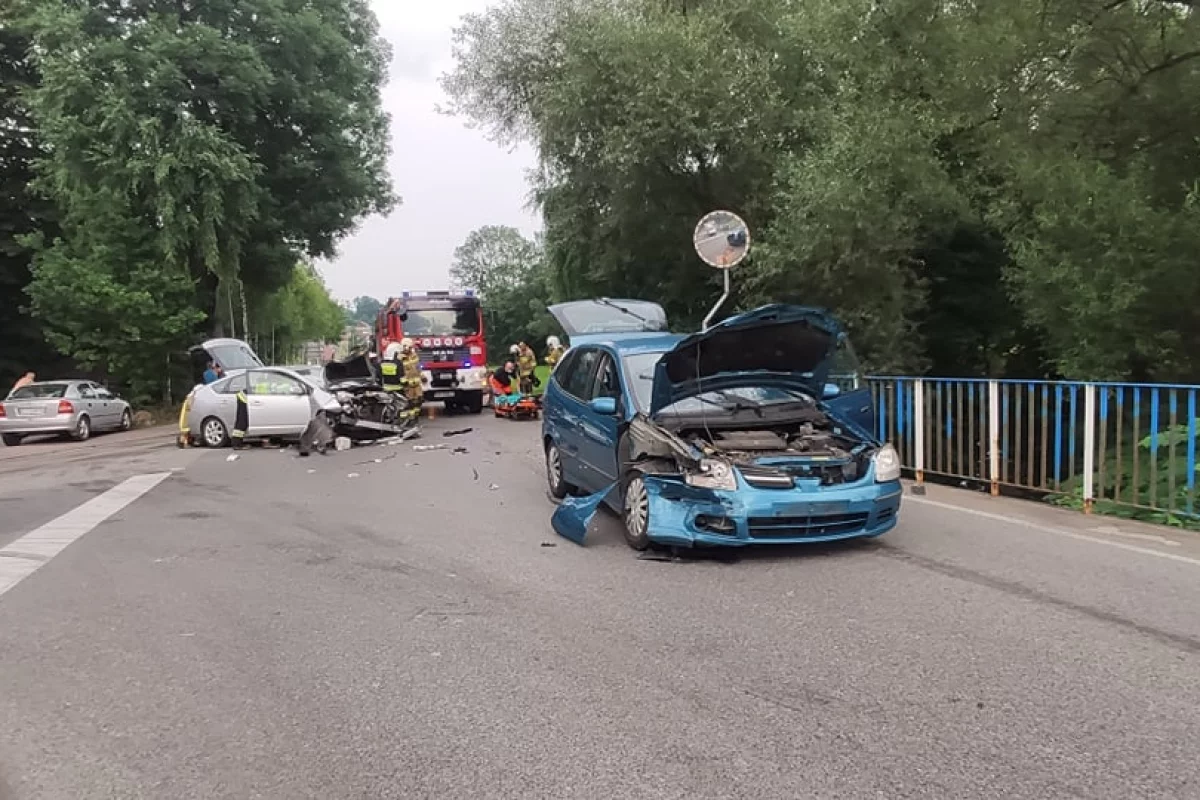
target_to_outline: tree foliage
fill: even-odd
[[[321,276],[312,265],[302,263],[294,269],[288,282],[283,288],[250,305],[256,312],[251,318],[250,339],[256,350],[269,364],[299,363],[305,345],[310,342],[332,343],[340,339],[345,323],[344,309],[331,297]]]
[[[390,53],[366,0],[313,0],[302,4],[255,0],[67,0],[25,0],[19,29],[29,37],[26,53],[39,78],[21,95],[43,148],[36,164],[36,190],[57,209],[62,233],[43,227],[22,241],[35,252],[27,293],[51,343],[83,364],[114,370],[148,369],[205,333],[248,335],[252,321],[269,318],[295,284],[294,266],[306,257],[327,257],[365,214],[386,213],[396,202],[387,179],[388,119],[379,102]]]
[[[1200,377],[1200,271],[1196,267],[1199,105],[1180,101],[1200,90],[1200,22],[1188,1],[1024,0],[993,4],[914,0],[672,0],[509,0],[464,20],[456,33],[456,68],[444,78],[450,108],[502,141],[529,141],[540,154],[534,189],[544,215],[547,277],[556,296],[622,294],[660,300],[679,328],[697,323],[716,295],[719,276],[701,266],[690,249],[690,232],[700,215],[717,207],[737,211],[750,223],[756,244],[735,282],[740,306],[779,299],[830,306],[848,321],[867,360],[876,368],[959,374],[1194,380]]]
[[[546,336],[555,333],[555,324],[545,310],[552,296],[543,252],[538,242],[528,240],[515,228],[503,226],[486,226],[471,233],[463,244],[456,249],[451,270],[451,278],[459,284],[477,291],[483,303],[487,337],[492,347],[491,355],[494,360],[516,342],[525,341],[537,350]]]
[[[385,304],[377,298],[367,296],[358,296],[347,307],[347,317],[350,322],[362,322],[374,326],[378,314]]]

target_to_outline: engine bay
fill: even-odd
[[[791,479],[819,479],[823,486],[851,482],[866,473],[874,448],[849,431],[842,430],[836,422],[820,411],[812,410],[797,419],[766,425],[739,424],[736,428],[690,424],[675,431],[677,436],[709,457],[722,458],[737,466],[750,484],[768,487],[791,485]],[[786,477],[786,485],[780,481]]]

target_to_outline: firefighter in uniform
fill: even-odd
[[[520,379],[520,391],[527,395],[532,394],[536,381],[535,372],[537,364],[537,357],[533,350],[524,342],[520,342],[516,347],[515,355]]]
[[[414,419],[419,416],[424,397],[423,378],[420,368],[420,358],[412,339],[406,337],[401,344],[402,371],[406,395],[410,405],[407,414],[410,419]]]
[[[233,449],[238,450],[245,449],[245,438],[249,425],[248,399],[245,391],[240,389],[236,392],[236,408],[234,428],[231,435]]]
[[[561,359],[564,353],[564,349],[558,337],[554,336],[549,336],[546,343],[548,351],[545,362],[552,370]]]
[[[390,343],[385,350],[380,366],[382,384],[385,391],[393,393],[400,393],[404,391],[403,376],[403,368],[400,356],[401,346],[396,343]]]

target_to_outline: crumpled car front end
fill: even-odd
[[[895,527],[902,494],[899,457],[890,445],[875,443],[871,437],[817,408],[812,408],[769,427],[713,430],[701,423],[662,424],[642,417],[630,425],[630,462],[640,467],[649,502],[647,535],[654,543],[677,546],[731,546],[757,544],[793,544],[879,536]]]

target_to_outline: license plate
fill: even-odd
[[[436,392],[432,394],[435,399],[452,399],[455,397],[455,393],[451,391],[446,391],[444,392]]]
[[[801,517],[846,514],[849,510],[849,503],[844,501],[838,502],[811,502],[790,504],[776,507],[773,516],[780,517]]]
[[[38,408],[18,407],[17,412],[18,416],[29,417],[36,417],[42,415],[42,411]]]

